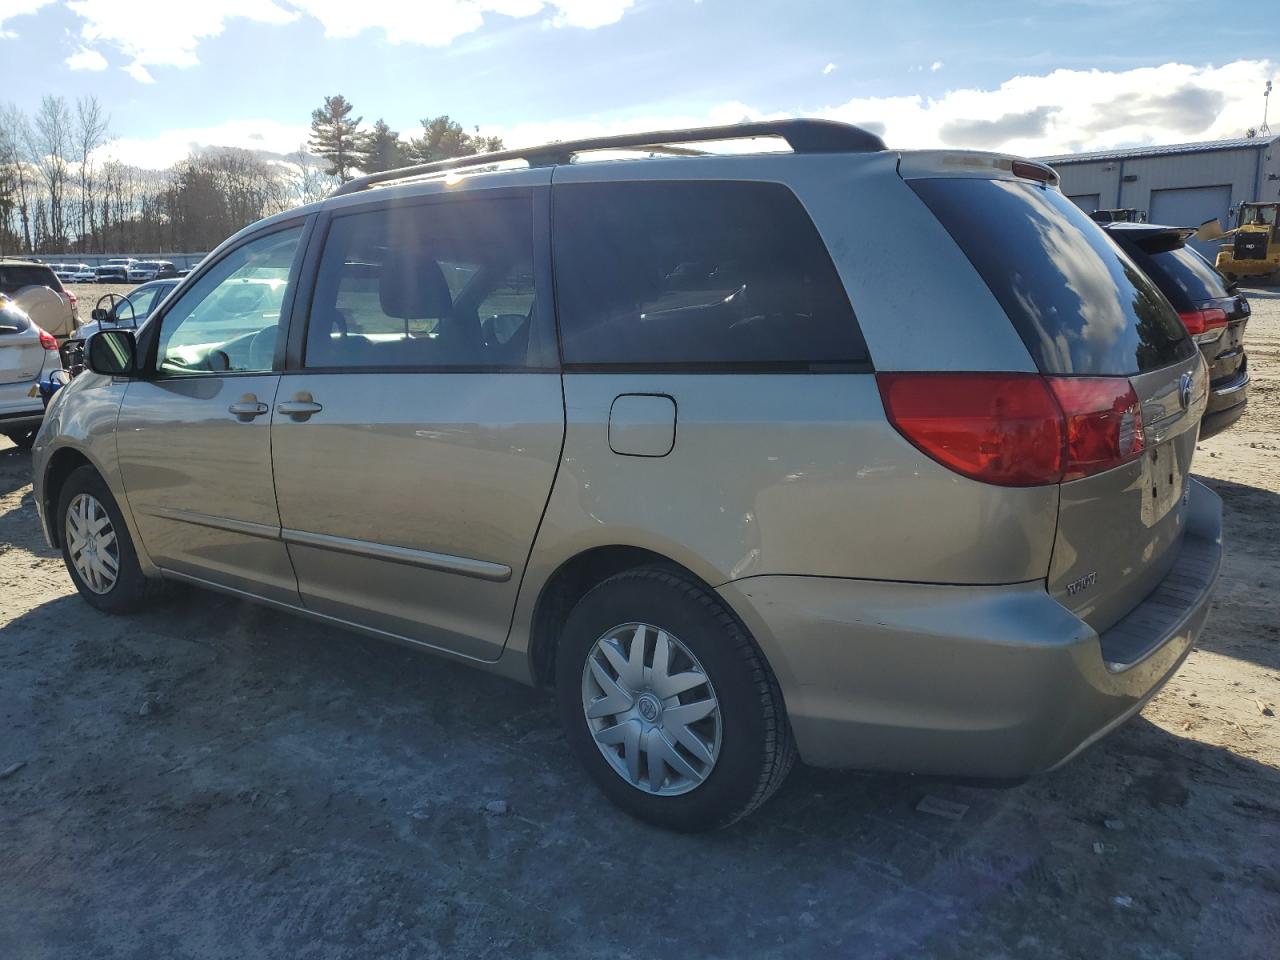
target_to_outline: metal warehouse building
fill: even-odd
[[[1062,190],[1087,212],[1112,208],[1134,208],[1148,213],[1148,222],[1193,227],[1216,217],[1230,227],[1233,207],[1243,201],[1280,200],[1280,136],[1264,136],[1155,147],[1111,150],[1039,158],[1059,172]],[[1212,245],[1196,244],[1207,254]]]

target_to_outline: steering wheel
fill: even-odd
[[[265,328],[251,336],[248,345],[248,367],[252,370],[270,370],[274,361],[276,342],[279,328],[275,326]]]
[[[99,298],[91,315],[93,319],[101,324],[109,321],[115,324],[121,324],[122,320],[117,313],[120,303],[127,303],[129,310],[129,323],[131,327],[136,328],[137,324],[132,302],[125,296],[118,293],[111,292],[103,295]],[[104,301],[107,305],[105,309],[103,307]]]

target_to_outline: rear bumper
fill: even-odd
[[[893,583],[825,578],[765,576],[728,583],[719,589],[757,637],[780,682],[802,758],[815,765],[1000,779],[1019,778],[1060,765],[1139,711],[1179,667],[1205,624],[1221,559],[1221,500],[1208,488],[1193,480],[1185,540],[1174,568],[1146,600],[1101,636],[1046,594],[1043,582],[983,587]]]
[[[1221,432],[1236,422],[1244,413],[1247,405],[1250,376],[1246,358],[1234,376],[1222,383],[1211,384],[1208,401],[1201,425],[1200,438],[1204,439]]]

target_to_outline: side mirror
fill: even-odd
[[[111,329],[97,332],[88,339],[85,350],[87,365],[93,372],[110,376],[130,377],[136,373],[136,342],[132,331]]]
[[[112,312],[102,308],[95,308],[91,313],[91,319],[100,324],[114,322],[115,318]]]
[[[1211,220],[1203,222],[1196,231],[1195,235],[1196,239],[1203,241],[1210,241],[1222,238],[1225,232],[1219,220],[1215,218]]]

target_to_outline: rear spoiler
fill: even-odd
[[[1156,254],[1178,249],[1184,246],[1189,239],[1198,234],[1196,228],[1163,226],[1131,225],[1121,222],[1101,225],[1107,232],[1148,254]]]

